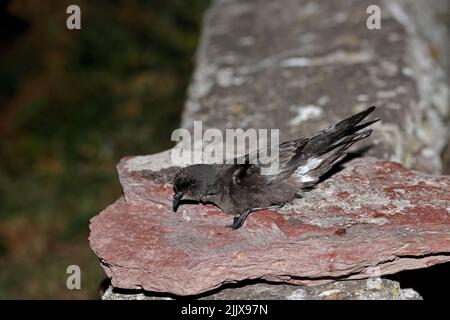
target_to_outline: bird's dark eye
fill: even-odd
[[[191,184],[189,185],[196,185],[197,184],[197,180],[195,179],[190,179],[189,183]]]

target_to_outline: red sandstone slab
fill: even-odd
[[[225,227],[233,222],[231,217],[212,205],[182,205],[176,214],[171,210],[172,192],[170,180],[177,168],[170,167],[167,152],[159,155],[125,159],[117,166],[125,195],[91,220],[90,244],[115,287],[165,292],[183,295],[195,294],[213,289],[225,283],[258,278],[274,281],[310,285],[326,283],[338,279],[357,279],[393,273],[407,269],[422,268],[450,260],[450,176],[431,176],[409,171],[396,163],[368,158],[356,159],[346,164],[344,169],[323,182],[301,199],[279,211],[264,211],[253,213],[241,229],[235,230]]]

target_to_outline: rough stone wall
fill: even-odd
[[[450,9],[449,2],[445,0],[430,1],[404,0],[396,0],[390,3],[394,3],[394,7],[401,7],[397,9],[397,19],[407,26],[410,33],[415,33],[425,40],[430,52],[431,57],[439,63],[448,76],[450,65],[450,48],[449,44],[450,16]]]
[[[445,24],[448,19],[448,0],[423,1],[405,0],[379,1],[352,0],[340,1],[318,0],[313,1],[301,0],[215,0],[205,18],[201,42],[197,56],[197,65],[183,116],[182,127],[192,129],[193,120],[203,120],[203,128],[278,128],[282,140],[306,135],[371,105],[378,106],[376,115],[383,121],[375,126],[375,133],[368,143],[372,146],[365,154],[400,162],[408,167],[431,173],[441,173],[443,164],[440,156],[448,142],[448,120],[449,108],[448,71],[449,65],[448,30]],[[420,298],[413,290],[400,291],[398,283],[383,279],[379,291],[368,288],[366,280],[355,280],[311,288],[301,288],[289,285],[259,284],[224,290],[204,297],[211,299],[271,298],[314,299],[328,298],[337,299],[397,299]],[[381,6],[381,30],[366,29],[366,7],[374,4]],[[151,299],[155,297],[141,293],[126,294],[115,292],[110,287],[102,299]],[[142,166],[148,166],[143,157],[135,161],[144,161]]]
[[[436,12],[446,5],[446,1],[438,1],[432,6],[416,1],[325,1],[288,0],[278,1],[263,0],[253,1],[220,0],[214,2],[205,17],[201,44],[198,51],[197,64],[183,118],[182,127],[192,128],[193,120],[203,120],[203,128],[279,128],[281,139],[296,138],[308,134],[371,105],[378,106],[377,114],[382,120],[371,140],[365,143],[375,144],[366,154],[400,162],[408,167],[431,173],[440,173],[442,169],[441,155],[448,141],[448,84],[444,68],[448,61],[443,57],[447,51],[444,31],[438,19],[432,20]],[[366,27],[367,7],[377,3],[381,8],[381,30],[370,30]],[[435,37],[434,28],[439,31]]]

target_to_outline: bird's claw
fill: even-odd
[[[243,221],[239,215],[238,217],[234,217],[233,220],[233,224],[231,225],[227,225],[226,227],[230,228],[234,230],[235,230],[241,227],[243,223]]]
[[[240,220],[240,216],[238,217],[234,217],[233,222],[232,228],[234,229],[238,229],[241,225],[242,227],[242,222],[243,222],[241,218]]]

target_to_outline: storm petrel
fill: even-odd
[[[320,178],[345,156],[348,148],[356,142],[367,137],[372,133],[372,129],[362,130],[380,119],[358,124],[376,108],[372,106],[366,110],[334,124],[318,133],[298,139],[284,142],[279,145],[279,153],[276,158],[278,165],[276,172],[269,174],[262,174],[261,169],[268,164],[260,164],[256,161],[250,161],[251,154],[246,155],[244,161],[236,161],[232,164],[197,164],[182,168],[176,173],[173,182],[173,211],[177,210],[181,199],[192,200],[204,203],[213,203],[226,213],[235,215],[231,228],[236,229],[240,227],[251,212],[282,206],[286,203],[290,202],[297,196],[301,196],[304,189],[309,188],[316,184]]]

